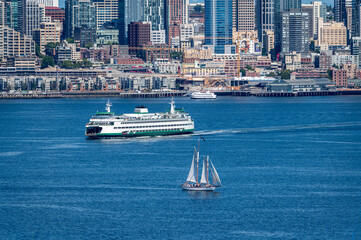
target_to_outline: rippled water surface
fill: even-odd
[[[197,130],[193,135],[181,136],[123,139],[88,140],[84,136],[84,127],[90,116],[97,110],[103,110],[106,99],[0,100],[0,235],[2,239],[212,239],[361,239],[361,96],[329,96],[288,98],[220,97],[216,100],[191,100],[187,98],[175,98],[176,104],[185,108],[195,120]],[[215,165],[224,186],[215,192],[188,192],[180,190],[180,185],[187,176],[192,156],[192,149],[199,135],[205,136],[206,142],[201,145],[201,154],[209,154]],[[136,105],[145,104],[153,113],[168,109],[169,99],[127,99],[113,98],[113,109],[117,114],[131,112]]]

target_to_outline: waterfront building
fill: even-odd
[[[101,29],[104,24],[118,19],[118,0],[93,0],[93,2],[96,7],[96,12],[97,18],[96,16],[97,22],[97,29]]]
[[[293,10],[282,12],[282,42],[281,40],[282,47],[282,53],[286,54],[294,51],[301,52],[308,52],[309,47],[308,24],[309,19],[307,14],[298,9],[291,9]]]
[[[143,7],[142,0],[119,0],[118,3],[118,16],[119,38],[119,43],[120,45],[124,45],[128,44],[128,25],[132,22],[138,22],[142,21],[143,17]]]
[[[232,17],[232,0],[221,0],[223,1],[215,0],[205,0],[205,44],[214,46],[214,53],[218,53],[221,54],[225,52],[225,45],[232,45],[232,24],[233,26]]]
[[[267,84],[267,91],[282,92],[310,92],[325,91],[334,89],[332,82],[330,80],[325,78],[320,78],[322,79],[307,79],[285,80],[276,80],[271,83]]]
[[[150,35],[151,31],[151,28],[150,23],[142,22],[133,22],[129,24],[128,31],[128,36],[129,54],[134,55],[138,53],[140,49],[140,47],[142,47],[147,44],[151,41]]]
[[[332,79],[334,83],[335,83],[337,87],[347,87],[347,70],[345,69],[333,69],[332,72]]]
[[[58,25],[57,23],[49,22],[42,22],[44,23],[40,23],[40,25],[39,29],[37,29],[33,30],[33,38],[35,42],[40,48],[40,50],[41,50],[43,54],[45,49],[46,44],[51,42],[56,43],[60,43],[61,29]]]
[[[18,32],[8,26],[0,25],[0,57],[1,59],[5,57],[14,56],[34,56],[35,54],[35,43],[30,37],[22,35]]]

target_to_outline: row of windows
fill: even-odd
[[[183,130],[185,129],[180,129],[173,128],[169,129],[162,129],[146,130],[139,130],[131,131],[135,133],[144,132],[150,132],[165,131],[178,131]]]
[[[193,125],[190,123],[188,124],[177,124],[167,125],[163,125],[147,126],[137,126],[121,127],[114,127],[114,129],[122,129],[137,128],[144,128],[159,127],[169,127],[184,126]],[[153,129],[152,131],[154,131]]]

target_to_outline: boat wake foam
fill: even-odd
[[[255,128],[233,129],[229,129],[209,131],[205,130],[201,131],[197,131],[192,134],[192,135],[197,136],[203,135],[228,134],[240,134],[270,132],[276,132],[285,131],[283,132],[292,131],[306,130],[319,129],[323,129],[321,130],[329,129],[333,129],[351,127],[361,127],[361,122],[351,122],[349,123],[336,123],[314,124],[301,125],[281,126],[265,127]]]

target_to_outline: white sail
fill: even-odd
[[[214,186],[215,185],[222,185],[221,182],[221,181],[217,172],[212,162],[211,163],[212,169],[211,173],[212,171],[212,176]]]
[[[194,183],[198,182],[196,180],[195,174],[196,176],[196,159],[197,155],[196,150],[194,147],[194,151],[191,167],[189,173],[189,174],[186,181],[190,182],[194,182]]]
[[[206,174],[207,170],[207,162],[205,158],[204,157],[203,163],[202,174],[201,179],[201,183],[207,183],[206,175],[207,173]]]

